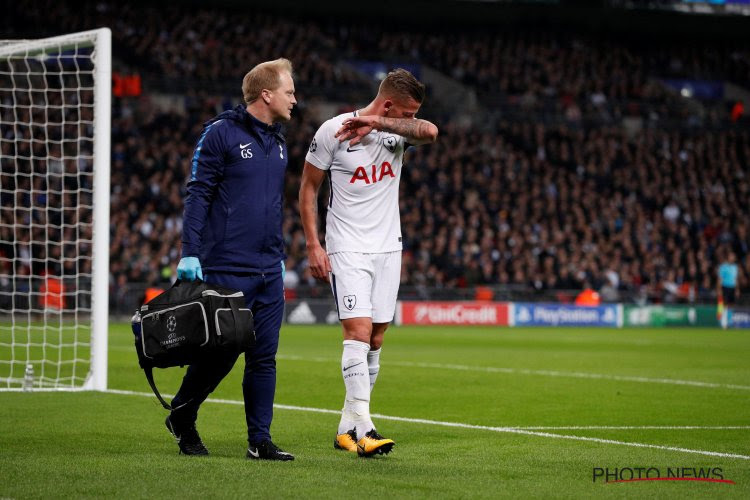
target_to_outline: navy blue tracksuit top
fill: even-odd
[[[193,155],[190,179],[187,185],[182,236],[182,256],[198,256],[204,272],[281,273],[281,263],[285,258],[282,232],[284,179],[287,163],[286,143],[278,124],[269,126],[250,115],[241,104],[234,109],[226,111],[205,123]]]

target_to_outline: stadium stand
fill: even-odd
[[[663,78],[714,79],[750,87],[750,50],[745,46],[666,46],[645,51],[637,42],[537,32],[493,33],[460,28],[436,37],[412,27],[367,26],[357,30],[337,28],[311,18],[301,28],[272,14],[252,13],[253,33],[246,31],[251,15],[219,9],[197,9],[188,17],[178,8],[91,2],[75,13],[50,0],[25,9],[26,1],[2,4],[18,20],[4,32],[24,36],[18,26],[34,26],[36,36],[108,25],[113,27],[115,68],[144,75],[144,96],[115,100],[112,131],[111,278],[113,304],[129,303],[147,287],[170,280],[178,259],[185,177],[201,122],[237,101],[236,84],[247,66],[282,55],[294,61],[301,104],[287,130],[290,154],[284,226],[288,255],[288,287],[298,294],[328,296],[309,276],[296,199],[304,153],[319,121],[306,99],[354,103],[374,85],[349,62],[377,57],[387,61],[422,62],[476,92],[484,111],[472,124],[440,119],[441,136],[437,144],[411,153],[402,177],[402,221],[405,250],[401,293],[426,298],[489,286],[508,297],[546,297],[571,302],[582,288],[593,287],[604,301],[630,300],[660,302],[714,300],[718,252],[732,247],[746,276],[750,276],[750,241],[746,214],[750,213],[750,130],[746,116],[733,116],[724,101],[686,99],[662,83]],[[151,93],[170,92],[180,104],[172,112],[156,106]],[[621,126],[626,116],[644,120],[636,130]]]

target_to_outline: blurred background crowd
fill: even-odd
[[[284,230],[287,246],[287,289],[291,295],[329,295],[309,274],[296,199],[304,157],[317,125],[332,115],[367,103],[384,69],[403,65],[428,82],[428,98],[422,115],[436,122],[441,132],[437,144],[408,151],[401,181],[401,210],[404,250],[401,294],[406,297],[472,296],[478,285],[492,290],[495,298],[567,300],[585,286],[598,290],[605,301],[693,302],[715,300],[717,266],[730,251],[738,257],[743,292],[750,286],[750,254],[747,216],[750,212],[750,124],[741,98],[750,90],[750,43],[725,39],[691,44],[686,38],[655,39],[552,27],[445,24],[438,27],[409,18],[333,21],[322,15],[300,15],[222,7],[177,7],[103,1],[83,2],[76,10],[60,2],[2,2],[6,15],[0,25],[7,37],[24,36],[23,27],[33,26],[36,37],[108,26],[113,29],[114,72],[137,75],[142,85],[138,95],[113,99],[111,199],[111,288],[115,303],[145,286],[160,286],[172,280],[180,253],[182,205],[193,148],[204,121],[240,101],[239,85],[245,72],[258,62],[283,56],[294,62],[299,105],[286,129],[289,153]]]

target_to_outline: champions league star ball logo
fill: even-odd
[[[309,152],[314,153],[317,149],[317,143],[315,139],[313,139],[309,147]]]
[[[343,303],[346,308],[351,311],[355,306],[356,304],[356,296],[354,295],[348,295],[343,297]]]
[[[176,318],[174,315],[170,315],[167,321],[167,330],[170,332],[174,332],[176,328]]]
[[[383,143],[387,150],[388,149],[392,154],[395,150],[396,146],[396,141],[395,137],[391,136],[388,136],[383,139]]]

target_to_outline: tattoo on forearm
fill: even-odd
[[[425,139],[430,137],[429,128],[429,122],[420,119],[396,118],[380,117],[381,129],[390,132],[409,138],[420,139]]]

